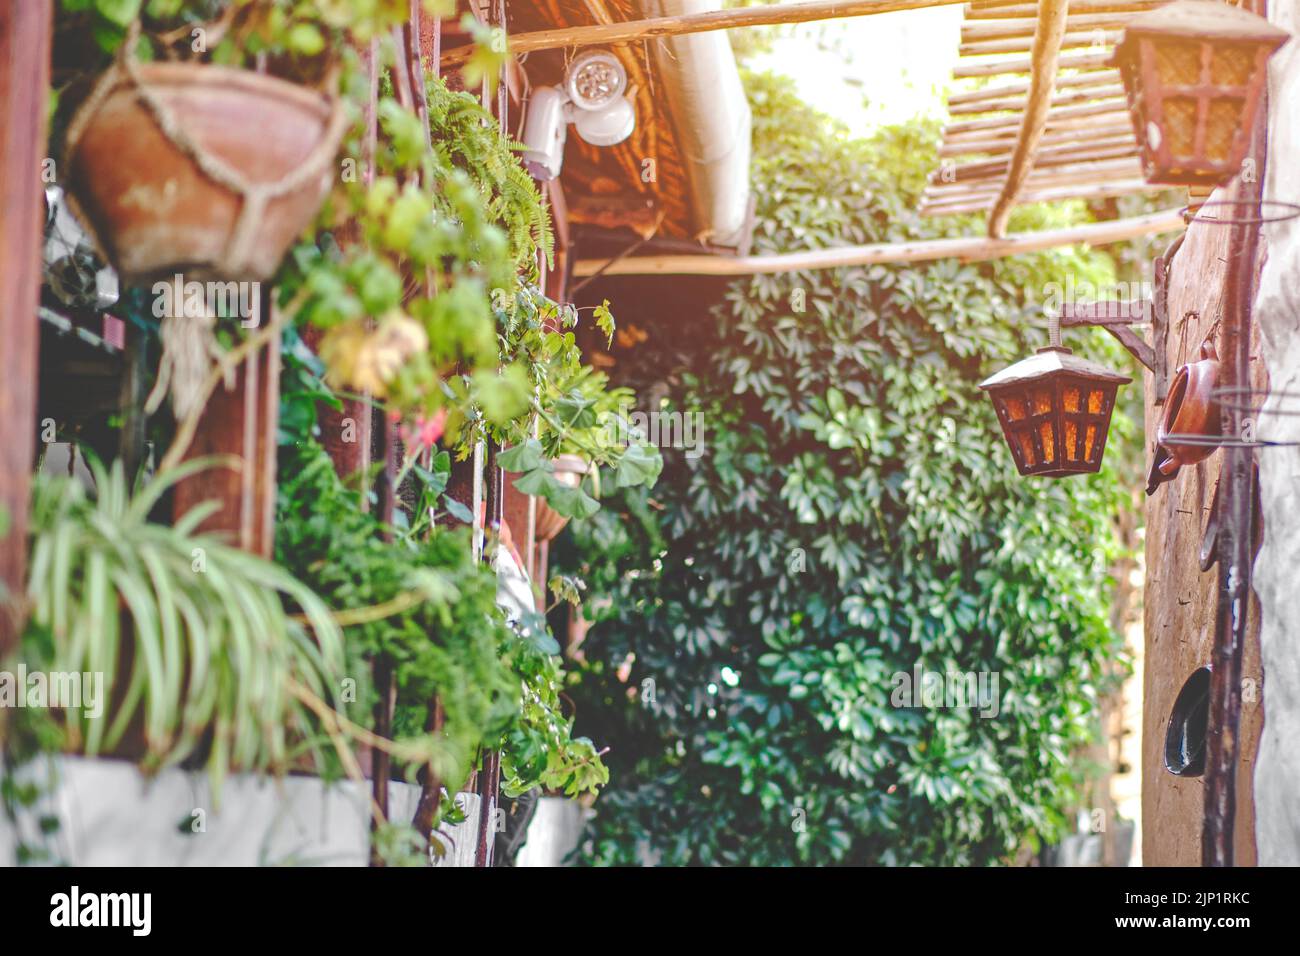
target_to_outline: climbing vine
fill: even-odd
[[[621,362],[626,383],[665,395],[662,411],[703,414],[706,451],[697,459],[672,450],[653,496],[634,489],[573,533],[571,547],[556,560],[588,582],[587,616],[596,620],[583,645],[577,729],[601,727],[613,783],[602,794],[581,855],[590,863],[737,864],[991,864],[1060,832],[1079,779],[1076,750],[1091,738],[1102,669],[1118,646],[1105,617],[1108,558],[1117,548],[1111,518],[1121,503],[1112,463],[1098,476],[1048,483],[1017,478],[990,405],[975,386],[984,376],[1043,345],[1042,288],[1070,270],[1104,285],[1112,268],[1105,254],[1075,250],[972,266],[948,261],[755,276],[731,282],[689,340],[665,326]],[[978,229],[979,223],[923,220],[914,212],[938,135],[919,123],[858,140],[796,99],[780,81],[759,75],[748,79],[754,122],[755,253],[933,237]],[[900,676],[919,670],[998,679],[990,706],[910,706],[893,698]],[[1021,211],[1028,229],[1083,213],[1076,208]],[[1112,428],[1115,447],[1133,439],[1133,422],[1120,418]],[[1123,362],[1105,342],[1078,341],[1075,347]]]

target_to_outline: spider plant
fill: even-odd
[[[104,703],[97,718],[73,709],[61,714],[65,749],[92,755],[115,752],[128,732],[144,739],[143,767],[149,771],[205,756],[215,792],[229,770],[284,770],[294,746],[320,738],[292,686],[304,686],[321,699],[333,700],[344,661],[341,634],[322,600],[281,567],[194,530],[217,506],[210,502],[195,507],[170,527],[147,520],[151,510],[171,484],[213,463],[213,459],[190,461],[140,486],[132,495],[120,461],[107,468],[91,458],[95,497],[78,481],[40,476],[34,483],[28,601],[32,619],[25,651],[38,651],[51,671],[104,674]]]

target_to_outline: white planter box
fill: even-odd
[[[22,815],[24,834],[32,843],[39,814],[57,815],[61,826],[50,840],[61,862],[79,866],[226,866],[293,865],[365,866],[369,857],[368,794],[348,780],[327,784],[311,776],[276,779],[239,774],[225,780],[219,809],[213,808],[206,773],[168,770],[148,780],[129,762],[58,756],[51,761],[59,782],[40,807]],[[439,866],[472,866],[478,798],[475,794],[460,794],[469,818],[457,827],[443,827],[456,843]],[[408,821],[414,813],[420,788],[395,781],[389,788],[390,817]],[[0,864],[12,865],[18,840],[9,821],[0,814]]]

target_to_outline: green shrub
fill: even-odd
[[[635,488],[581,528],[557,558],[588,581],[596,624],[586,640],[576,728],[610,747],[611,784],[601,795],[583,852],[587,862],[691,864],[990,864],[1061,829],[1078,782],[1074,754],[1091,735],[1103,668],[1118,644],[1106,620],[1107,566],[1117,546],[1111,518],[1123,500],[1112,460],[1100,475],[1061,481],[1018,478],[979,380],[1044,344],[1043,286],[1068,274],[1105,284],[1111,260],[1096,251],[1063,251],[969,266],[950,261],[765,275],[735,280],[689,347],[667,332],[629,359],[638,392],[667,388],[666,409],[704,414],[706,453],[695,461],[671,451],[653,498]],[[938,135],[920,124],[857,141],[794,98],[779,80],[751,77],[758,217],[754,253],[965,234],[982,229],[982,219],[924,221],[914,212]],[[981,717],[974,709],[894,707],[895,673],[925,671],[996,673],[1000,690],[997,716]],[[1021,210],[1017,228],[1041,228],[1083,214],[1077,207]],[[1120,352],[1080,332],[1071,344],[1121,366]],[[1118,446],[1134,429],[1121,415],[1111,431]]]

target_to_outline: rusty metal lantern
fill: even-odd
[[[1148,183],[1174,185],[1220,185],[1238,173],[1250,142],[1251,128],[1264,87],[1268,59],[1290,36],[1261,17],[1216,0],[1180,0],[1129,20],[1116,53]]]
[[[1033,355],[991,376],[978,386],[989,393],[1020,475],[1056,477],[1097,472],[1100,468],[1118,386],[1132,379],[1077,356],[1061,345],[1059,319],[1052,317],[1051,343]]]

